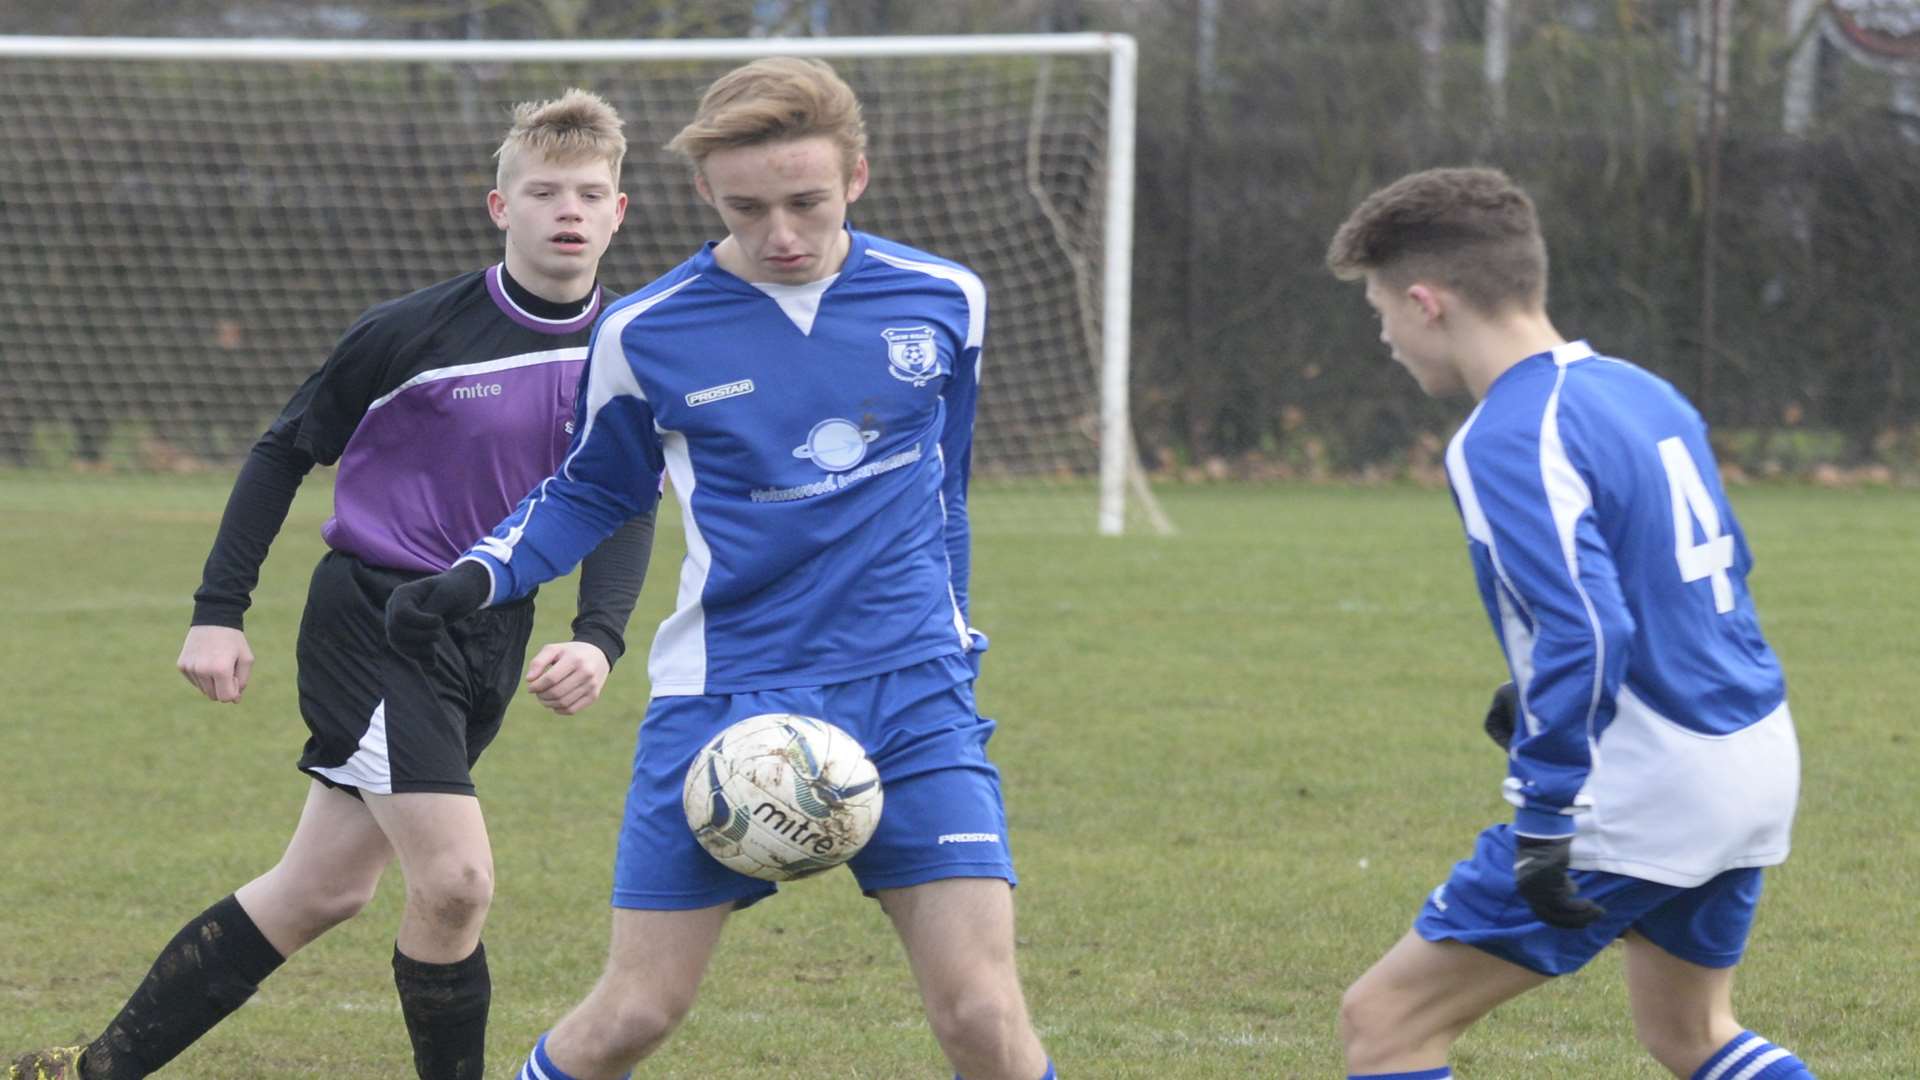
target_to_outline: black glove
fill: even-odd
[[[1498,687],[1494,693],[1483,722],[1484,731],[1493,741],[1504,749],[1510,749],[1513,737],[1516,731],[1519,710],[1518,693],[1515,683],[1509,681]]]
[[[444,572],[408,582],[394,589],[387,603],[385,621],[388,642],[397,652],[425,666],[433,666],[435,645],[447,624],[466,617],[481,609],[491,596],[491,574],[476,562],[460,562]]]
[[[1568,929],[1582,929],[1607,914],[1603,907],[1579,895],[1568,875],[1571,838],[1543,839],[1516,835],[1513,867],[1516,890],[1541,921],[1551,926]]]

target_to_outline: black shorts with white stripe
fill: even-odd
[[[497,733],[520,678],[533,621],[532,598],[485,609],[446,628],[436,646],[436,663],[428,670],[393,651],[385,639],[384,608],[393,588],[420,575],[368,565],[352,555],[330,550],[315,568],[298,638],[298,686],[301,711],[310,733],[298,768],[324,783],[351,793],[431,792],[474,795],[470,769]]]

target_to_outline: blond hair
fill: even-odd
[[[1493,168],[1436,168],[1408,175],[1367,197],[1342,224],[1329,245],[1325,262],[1336,276],[1351,281],[1373,271],[1397,287],[1426,280],[1449,288],[1478,310],[1491,315],[1522,307],[1545,306],[1549,262],[1534,203],[1505,173]]]
[[[562,164],[605,161],[617,189],[626,144],[620,115],[605,99],[588,91],[573,87],[553,101],[523,102],[514,107],[512,127],[494,154],[497,159],[496,188],[506,190],[524,158],[529,155]]]
[[[851,87],[826,63],[813,58],[777,57],[757,60],[732,70],[715,81],[704,94],[694,118],[664,148],[683,155],[698,169],[710,153],[747,146],[819,136],[830,138],[840,152],[844,177],[851,177],[856,163],[867,147],[867,138],[860,102]]]

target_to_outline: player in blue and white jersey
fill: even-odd
[[[9,1069],[12,1080],[126,1080],[158,1070],[232,1012],[291,954],[361,910],[396,857],[407,880],[407,904],[396,938],[392,972],[421,1078],[481,1078],[491,983],[480,931],[492,894],[492,854],[469,769],[498,731],[522,669],[533,621],[530,599],[502,605],[427,639],[424,665],[395,653],[384,636],[385,601],[396,585],[443,570],[558,465],[571,439],[591,328],[603,305],[597,265],[625,211],[618,180],[625,143],[618,114],[599,97],[575,90],[552,102],[521,104],[501,149],[489,214],[506,235],[503,261],[377,306],[360,318],[257,442],[235,485],[206,566],[178,669],[212,701],[239,701],[254,663],[242,623],[259,570],[303,479],[316,464],[338,466],[332,515],[321,530],[329,550],[314,572],[296,650],[301,712],[311,733],[298,765],[310,778],[305,806],[281,862],[183,926],[108,1028],[92,1044],[27,1054]],[[651,544],[651,518],[642,518],[598,549],[583,572],[574,640],[544,646],[526,668],[527,689],[555,713],[572,714],[594,702],[619,656]]]
[[[1515,818],[1482,832],[1475,850],[1429,898],[1410,932],[1348,990],[1340,1013],[1350,1076],[1423,1080],[1448,1077],[1448,1048],[1464,1030],[1502,1002],[1584,964],[1612,941],[1625,938],[1627,984],[1639,1040],[1674,1076],[1708,1080],[1788,1080],[1812,1075],[1794,1055],[1743,1029],[1732,1011],[1732,986],[1761,890],[1761,869],[1786,859],[1799,782],[1799,756],[1780,666],[1761,633],[1746,581],[1753,559],[1722,486],[1702,418],[1674,387],[1643,369],[1562,337],[1546,315],[1547,256],[1531,199],[1498,170],[1440,168],[1408,176],[1365,199],[1333,238],[1326,260],[1339,277],[1362,280],[1392,354],[1430,395],[1469,394],[1479,402],[1450,444],[1445,462],[1481,595],[1511,675],[1487,723],[1510,752],[1504,791]]]
[[[1028,1018],[1014,959],[1011,855],[997,771],[985,752],[994,724],[977,714],[972,687],[984,639],[968,629],[968,468],[986,314],[985,287],[967,268],[846,226],[847,209],[868,184],[864,126],[855,94],[824,62],[784,58],[752,62],[718,79],[671,147],[691,160],[696,188],[726,224],[727,236],[608,311],[595,331],[583,426],[563,467],[449,572],[397,591],[388,612],[395,643],[487,604],[500,605],[565,570],[618,522],[652,508],[663,474],[680,500],[687,540],[676,609],[660,628],[651,653],[652,704],[641,728],[615,870],[612,940],[605,974],[588,997],[537,1043],[520,1075],[531,1080],[616,1078],[658,1046],[689,1010],[728,913],[771,894],[773,885],[729,870],[699,847],[681,809],[682,778],[698,749],[734,720],[771,711],[816,716],[849,730],[868,751],[886,788],[886,808],[872,841],[849,863],[862,889],[875,896],[903,939],[936,1039],[966,1080],[1037,1080],[1055,1075]]]

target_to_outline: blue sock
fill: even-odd
[[[547,1054],[546,1047],[550,1032],[541,1036],[530,1053],[526,1062],[515,1080],[576,1080],[572,1076],[559,1069]]]
[[[1813,1073],[1792,1053],[1749,1031],[1743,1031],[1706,1061],[1693,1075],[1692,1080],[1815,1080]]]
[[[1049,1058],[1047,1065],[1047,1071],[1037,1080],[1057,1080],[1055,1069],[1053,1064]],[[965,1080],[957,1074],[956,1074],[955,1080]]]
[[[1451,1080],[1453,1075],[1448,1065],[1435,1069],[1407,1072],[1364,1074],[1349,1074],[1348,1080]]]
[[[547,1054],[546,1046],[550,1031],[540,1037],[520,1072],[516,1076],[516,1080],[575,1080],[577,1079],[560,1069]],[[624,1076],[623,1080],[631,1080],[631,1072]]]

